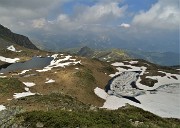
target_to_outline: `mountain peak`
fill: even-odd
[[[92,49],[86,46],[85,46],[81,48],[80,51],[79,50],[77,54],[81,56],[90,57],[94,52]]]

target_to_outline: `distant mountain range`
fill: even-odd
[[[139,38],[143,36],[141,36],[137,38],[130,34],[129,36],[123,34],[118,31],[114,32],[114,29],[111,33],[110,31],[92,32],[86,29],[84,30],[77,30],[76,32],[72,31],[66,32],[59,30],[58,32],[54,33],[49,32],[45,33],[38,32],[34,33],[28,33],[29,36],[30,34],[31,39],[36,40],[38,45],[36,46],[43,46],[44,50],[60,51],[64,49],[67,49],[77,47],[82,47],[87,46],[94,49],[101,49],[116,48],[121,49],[136,50],[140,50],[150,52],[173,52],[178,53],[179,51],[179,38],[170,38],[169,35],[165,36],[162,42],[161,37],[157,35],[157,39],[149,38]]]
[[[179,65],[180,61],[180,54],[171,52],[166,52],[162,53],[158,52],[146,52],[138,50],[135,51],[131,50],[112,49],[106,49],[102,50],[92,49],[86,46],[79,49],[69,49],[65,50],[65,51],[76,54],[82,56],[87,57],[94,58],[98,59],[102,61],[117,61],[124,60],[132,58],[137,59],[143,59],[148,61],[154,63],[165,66],[172,66]]]
[[[180,65],[180,54],[178,53],[171,52],[167,52],[161,53],[163,52],[152,52],[136,51],[128,50],[126,51],[130,57],[135,58],[147,60],[147,61],[161,65],[167,66],[171,66]]]

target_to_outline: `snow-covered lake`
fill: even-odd
[[[147,67],[139,67],[128,65],[123,64],[125,63],[120,63],[116,62],[116,63],[111,64],[117,68],[118,72],[115,73],[110,75],[112,78],[108,83],[105,88],[105,89],[98,88],[98,87],[94,89],[95,94],[101,98],[105,100],[104,104],[101,108],[113,109],[117,109],[128,104],[138,107],[151,112],[162,117],[176,118],[180,118],[180,98],[179,100],[180,94],[180,75],[178,74],[174,74],[163,72],[166,75],[162,77],[160,76],[147,76],[146,78],[154,79],[158,81],[153,87],[149,87],[140,83],[141,79],[139,76],[145,74]],[[124,69],[122,66],[130,67],[130,69]],[[134,61],[130,63],[138,63]],[[175,78],[171,77],[173,76],[177,77]],[[159,71],[157,72],[161,72],[163,71]]]
[[[4,73],[18,70],[25,70],[37,68],[43,68],[48,65],[50,64],[50,62],[54,59],[51,57],[47,57],[43,58],[39,57],[34,57],[30,60],[22,63],[15,63],[10,65],[6,68],[1,69],[0,72],[0,73]]]

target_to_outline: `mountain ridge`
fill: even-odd
[[[0,126],[5,127],[62,127],[112,127],[110,126],[119,127],[119,126],[126,127],[166,127],[171,128],[172,124],[175,127],[179,125],[179,119],[170,119],[171,117],[176,118],[177,114],[171,113],[165,117],[167,118],[162,117],[161,113],[158,114],[149,110],[146,111],[135,106],[124,105],[124,107],[117,106],[112,103],[118,103],[118,101],[125,100],[128,104],[133,102],[126,98],[122,98],[116,90],[119,99],[116,95],[110,95],[104,91],[105,86],[112,78],[118,74],[122,74],[122,80],[121,77],[119,82],[125,83],[130,79],[135,77],[127,74],[124,78],[123,73],[126,72],[139,71],[139,77],[140,81],[132,81],[143,86],[136,86],[139,87],[153,88],[157,84],[163,84],[162,81],[166,80],[170,80],[170,83],[176,82],[180,79],[179,72],[176,68],[164,67],[146,61],[126,58],[126,53],[122,50],[113,49],[111,52],[109,51],[94,52],[86,46],[79,54],[83,55],[79,56],[74,54],[54,52],[50,52],[25,48],[15,44],[10,41],[4,41],[5,47],[0,49],[0,66],[5,70],[9,67],[17,64],[21,66],[35,57],[41,61],[35,61],[34,63],[28,64],[35,66],[27,69],[16,69],[6,72],[0,74]],[[156,95],[155,101],[162,97],[158,97],[160,91],[152,92],[154,94],[144,95],[149,93],[144,88],[139,88],[144,90],[139,95],[144,97]],[[42,62],[42,59],[46,59],[51,58],[48,64],[44,67],[36,67],[36,64]],[[105,104],[115,106],[120,109],[109,111],[108,106],[104,106]],[[123,91],[133,92],[142,91],[127,85],[130,89]],[[110,62],[103,58],[113,58],[117,59],[117,55],[120,57],[119,60],[113,60]],[[166,113],[168,107],[163,107],[161,112],[163,111]],[[12,45],[15,50],[9,49],[9,45]],[[161,87],[160,89],[167,91],[165,87]],[[138,100],[145,105],[149,105],[142,102],[145,100]],[[13,64],[9,64],[13,59]],[[175,111],[177,106],[174,104]],[[117,98],[114,100],[110,98],[112,98]],[[82,56],[90,56],[88,57],[83,57]],[[9,63],[8,60],[12,60]],[[174,85],[176,88],[178,85]],[[161,108],[156,106],[155,108]],[[160,117],[156,115],[160,114]],[[7,65],[2,65],[4,63]],[[152,104],[157,102],[152,102]]]
[[[111,61],[109,62],[116,61],[130,59],[142,59],[159,65],[166,66],[173,66],[180,65],[180,54],[172,52],[147,52],[138,50],[134,51],[133,50],[111,49],[93,49],[87,46],[84,46],[84,47],[73,49],[67,49],[67,52],[79,55],[80,56],[92,58],[96,58],[102,61]]]
[[[29,40],[29,38],[23,35],[18,34],[14,33],[9,29],[0,24],[0,38],[4,40],[5,41],[6,41],[22,46],[26,48],[37,50],[39,49]]]

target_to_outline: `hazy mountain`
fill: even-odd
[[[148,52],[137,50],[131,50],[113,49],[101,49],[101,50],[90,48],[86,46],[85,47],[73,49],[68,49],[64,50],[64,51],[75,54],[82,56],[94,58],[98,59],[102,61],[114,61],[130,59],[130,58],[143,59],[148,61],[154,63],[165,66],[172,66],[179,65],[180,63],[180,54],[171,52],[167,52],[163,53],[159,52]]]
[[[173,52],[177,53],[179,52],[178,43],[178,39],[170,39],[164,40],[163,45],[161,40],[157,38],[155,42],[151,41],[154,39],[150,38],[146,38],[140,39],[142,38],[136,38],[132,35],[129,35],[129,37],[123,35],[123,33],[119,33],[118,30],[114,32],[115,31],[101,32],[95,32],[95,33],[83,30],[77,30],[77,31],[72,33],[72,32],[67,33],[57,32],[57,34],[45,33],[47,34],[41,33],[34,33],[28,34],[33,38],[40,41],[37,42],[42,46],[43,45],[44,46],[44,50],[59,51],[70,48],[87,46],[94,49],[102,49],[117,48],[121,49],[136,50],[134,51],[140,50],[148,52]]]
[[[134,58],[143,59],[149,61],[153,63],[160,64],[158,65],[170,66],[179,65],[180,63],[180,55],[179,53],[169,52],[152,52],[138,51],[128,50],[126,51],[130,57]]]

